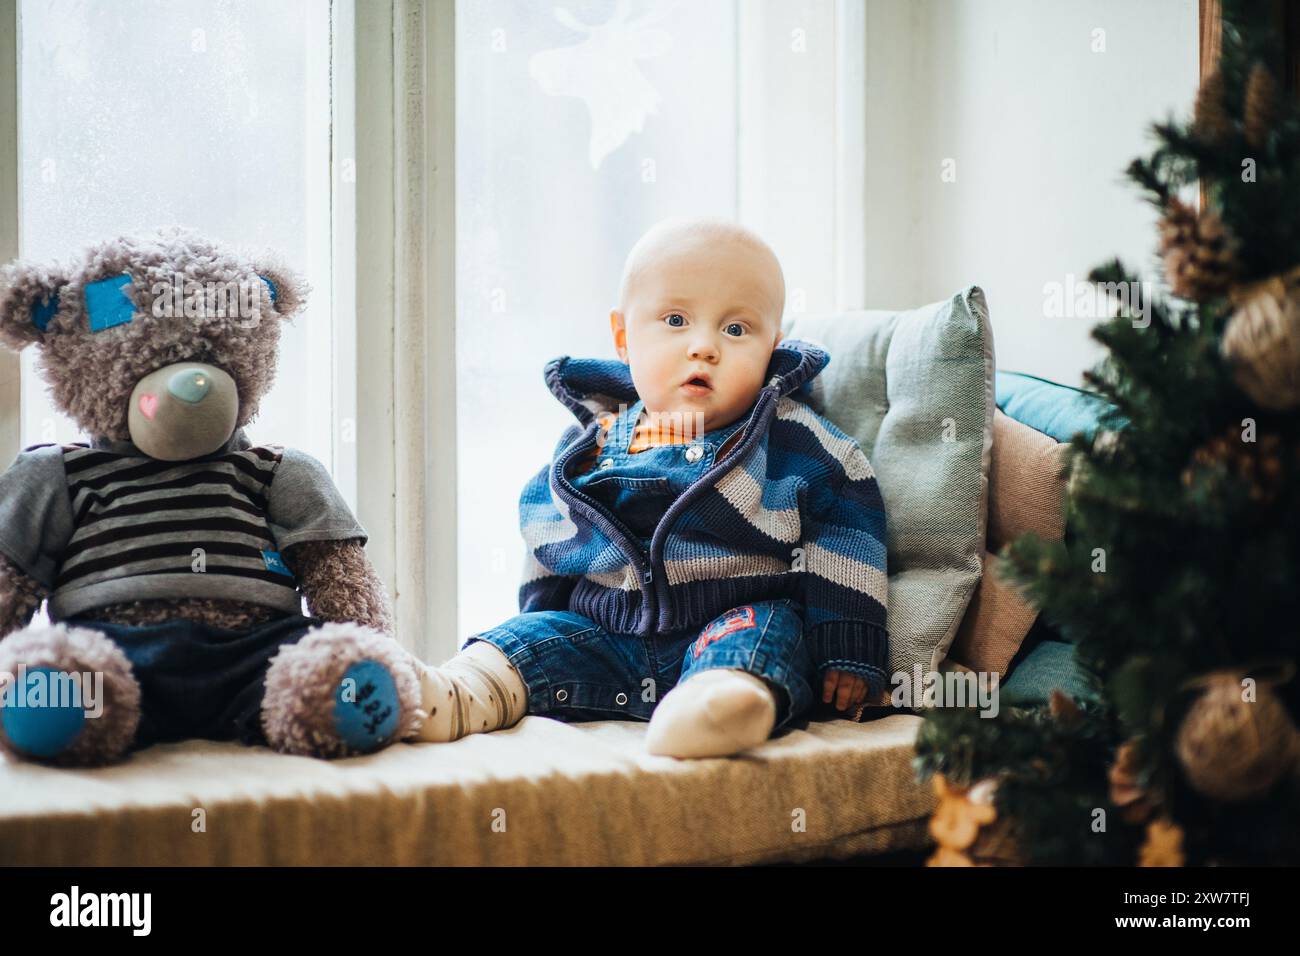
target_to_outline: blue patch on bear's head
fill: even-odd
[[[87,284],[84,289],[84,295],[90,330],[95,333],[132,321],[135,314],[135,306],[124,290],[132,281],[130,274],[123,274]]]

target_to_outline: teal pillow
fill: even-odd
[[[1056,640],[1044,640],[1032,649],[1012,671],[1010,676],[1000,686],[999,701],[1009,705],[1023,706],[1049,701],[1053,688],[1058,688],[1075,700],[1098,699],[1097,691],[1078,662],[1076,646],[1072,643]]]
[[[1051,437],[1060,442],[1069,442],[1074,434],[1083,433],[1089,440],[1098,429],[1101,416],[1111,406],[1097,394],[1024,373],[999,371],[996,376],[996,405],[1009,417]]]
[[[906,312],[860,311],[825,317],[799,317],[784,324],[786,336],[817,342],[830,354],[830,364],[813,382],[808,404],[858,441],[875,472],[885,507],[887,527],[889,670],[910,674],[917,663],[924,672],[937,668],[946,655],[980,579],[985,542],[994,403],[994,359],[992,334],[983,292],[974,285],[946,300]]]

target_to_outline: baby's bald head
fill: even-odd
[[[734,223],[715,219],[674,219],[658,223],[639,240],[628,255],[620,285],[618,307],[611,311],[610,320],[616,350],[628,365],[637,394],[652,414],[670,413],[701,417],[701,433],[731,423],[752,406],[762,386],[774,350],[781,340],[785,290],[781,267],[771,248],[753,232]]]
[[[621,279],[618,296],[618,311],[627,315],[633,299],[656,270],[671,268],[673,264],[706,256],[729,270],[716,278],[723,283],[733,278],[733,270],[744,274],[737,277],[750,286],[778,329],[784,309],[785,288],[782,270],[774,251],[755,232],[736,223],[716,218],[674,218],[659,222],[644,234],[628,254]]]

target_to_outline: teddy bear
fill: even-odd
[[[422,718],[417,661],[394,639],[389,599],[364,550],[366,536],[321,463],[290,446],[252,444],[245,432],[274,378],[281,324],[304,307],[307,285],[275,256],[224,247],[185,228],[99,242],[67,265],[16,261],[0,270],[0,343],[16,351],[32,345],[54,404],[83,430],[89,442],[28,446],[0,476],[0,746],[13,757],[68,767],[106,764],[153,743],[199,738],[265,744],[285,753],[331,757],[367,753],[415,735]],[[44,601],[50,623],[33,621]]]

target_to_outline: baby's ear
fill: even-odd
[[[626,337],[626,328],[623,314],[617,310],[612,310],[610,314],[610,323],[616,349],[622,361],[627,362]]]
[[[265,285],[270,296],[273,309],[279,317],[288,318],[302,310],[305,306],[310,287],[300,275],[286,266],[278,257],[268,253],[254,258],[254,268]]]
[[[15,351],[20,351],[27,346],[44,341],[47,330],[61,306],[60,293],[68,281],[67,269],[58,263],[36,263],[19,260],[11,263],[0,269],[0,343]]]

